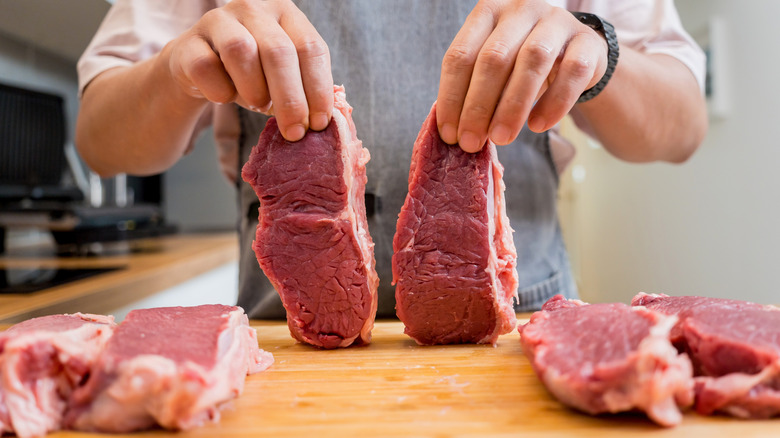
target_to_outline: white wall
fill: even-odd
[[[724,0],[678,0],[677,5],[684,25],[693,34],[698,33],[710,16],[724,19],[727,45],[723,49],[728,61],[727,69],[730,114],[722,120],[712,120],[708,136],[700,149],[689,162],[679,166],[666,164],[634,165],[619,162],[601,150],[580,147],[579,161],[586,171],[586,177],[575,189],[574,211],[576,231],[568,234],[583,298],[592,301],[628,301],[637,291],[660,292],[678,295],[691,294],[745,299],[765,303],[780,303],[780,287],[777,280],[780,269],[780,233],[777,228],[780,223],[780,173],[777,168],[780,161],[780,123],[777,118],[780,95],[780,35],[777,31],[780,2],[769,0],[732,1]]]

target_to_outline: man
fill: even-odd
[[[151,174],[166,170],[187,151],[200,122],[213,110],[225,173],[240,186],[242,248],[239,302],[252,317],[283,317],[281,302],[259,270],[250,246],[256,221],[257,199],[249,186],[238,181],[238,172],[265,123],[264,115],[272,107],[282,133],[290,142],[302,138],[307,129],[324,130],[332,113],[334,81],[345,85],[360,139],[371,152],[366,190],[375,205],[368,226],[374,240],[380,284],[379,315],[393,314],[390,260],[395,220],[405,197],[411,147],[432,102],[438,99],[437,120],[442,139],[473,153],[489,138],[500,146],[499,157],[506,168],[507,206],[518,250],[519,310],[534,310],[555,293],[577,296],[555,211],[556,180],[572,151],[555,133],[555,125],[569,112],[616,157],[635,162],[687,160],[700,143],[708,127],[702,93],[704,70],[702,54],[682,28],[671,0],[560,0],[549,3],[542,0],[406,0],[379,2],[352,0],[303,0],[166,2],[118,0],[79,63],[82,103],[75,140],[83,157],[102,176],[118,173]],[[611,31],[605,20],[615,26],[620,48],[610,47]],[[567,10],[595,13],[580,20]]]

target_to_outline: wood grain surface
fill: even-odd
[[[471,345],[420,347],[404,335],[401,323],[394,321],[377,322],[372,345],[332,351],[319,350],[293,342],[284,323],[255,323],[261,347],[275,354],[275,364],[267,371],[248,377],[243,395],[224,411],[220,422],[186,432],[174,433],[151,431],[126,436],[227,437],[452,437],[531,437],[539,436],[658,437],[744,437],[780,436],[780,420],[745,421],[724,417],[702,417],[688,411],[681,426],[669,429],[659,427],[640,414],[626,414],[592,417],[567,409],[549,395],[536,377],[521,350],[517,331],[501,337],[498,346]],[[56,437],[93,437],[97,435],[61,432]]]

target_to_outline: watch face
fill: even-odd
[[[595,30],[599,31],[603,31],[604,26],[602,21],[597,15],[586,13],[577,12],[573,12],[574,16],[582,23],[590,27]]]

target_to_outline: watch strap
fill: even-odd
[[[582,93],[578,99],[577,103],[587,102],[597,96],[605,87],[614,73],[618,61],[619,53],[619,47],[616,34],[614,28],[610,23],[594,14],[579,12],[571,12],[579,21],[603,35],[607,43],[608,48],[607,65],[606,71],[597,84]]]

